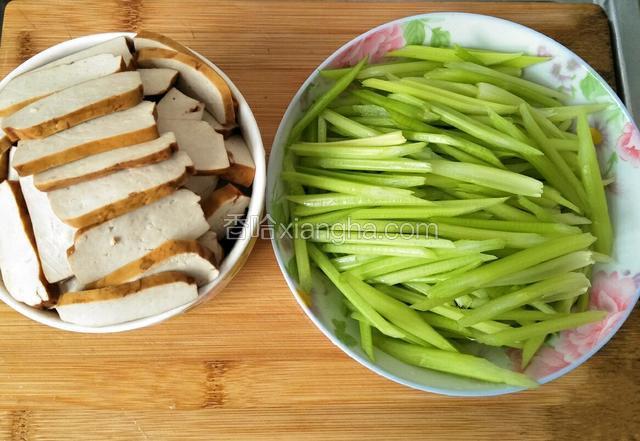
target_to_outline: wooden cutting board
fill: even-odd
[[[309,439],[320,440],[381,439],[483,440],[504,439],[551,440],[639,439],[640,383],[636,379],[640,363],[640,318],[632,316],[612,342],[582,367],[551,384],[534,391],[488,399],[453,399],[411,390],[373,374],[331,345],[302,313],[284,283],[268,242],[259,241],[245,268],[217,299],[187,314],[150,329],[119,335],[78,335],[54,330],[36,324],[0,304],[0,440],[242,440]],[[175,0],[95,0],[91,1],[13,0],[5,13],[0,60],[1,75],[44,48],[67,39],[96,32],[147,29],[165,33],[204,54],[225,70],[244,93],[255,112],[268,149],[288,101],[312,69],[344,42],[376,25],[404,16],[435,11],[466,11],[500,16],[533,27],[569,46],[612,82],[614,74],[608,24],[604,13],[596,6],[535,3],[457,3],[303,2]]]

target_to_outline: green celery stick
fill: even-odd
[[[357,76],[356,79],[363,79],[375,77],[382,77],[389,73],[394,74],[400,74],[410,72],[425,72],[441,66],[441,63],[426,61],[413,61],[409,62],[399,62],[375,64],[369,65],[363,68]],[[326,69],[320,72],[320,75],[326,78],[333,79],[337,79],[342,77],[349,72],[350,68],[342,68],[338,69]]]
[[[429,79],[424,77],[415,80],[431,86],[471,97],[478,98],[478,87],[471,84],[440,80]],[[498,101],[488,99],[485,101],[491,101],[498,102]],[[503,104],[509,104],[508,102]]]
[[[530,145],[478,122],[475,120],[453,109],[438,105],[433,105],[432,110],[439,115],[443,121],[491,145],[519,154],[533,156],[542,155],[543,153],[534,147]]]
[[[341,272],[353,269],[365,263],[381,259],[382,258],[378,256],[366,255],[360,255],[352,254],[350,255],[345,255],[341,256],[331,259],[331,263]]]
[[[418,187],[426,184],[427,178],[424,176],[385,173],[351,172],[353,171],[343,172],[338,172],[327,170],[302,167],[298,167],[298,171],[309,174],[326,176],[370,184],[383,186],[403,188]]]
[[[412,191],[404,189],[370,185],[332,178],[315,176],[296,172],[282,172],[281,178],[287,182],[294,182],[306,186],[313,187],[336,192],[357,195],[365,195],[377,197],[391,197],[395,198],[399,196],[410,196]]]
[[[389,112],[390,118],[395,124],[397,128],[402,128],[402,130],[421,131],[428,131],[433,127],[418,119],[411,118],[398,112],[391,110]],[[435,115],[427,121],[431,122],[440,118],[436,114],[432,114]]]
[[[305,232],[310,229],[323,227],[324,228],[347,219],[354,209],[352,208],[336,210],[311,216],[308,216],[297,218],[296,221]],[[294,216],[296,213],[294,210]]]
[[[366,56],[347,73],[335,82],[328,91],[314,101],[312,105],[294,125],[289,135],[289,143],[297,141],[305,128],[320,115],[327,106],[350,85],[367,62]]]
[[[534,301],[529,305],[544,313],[552,314],[556,314],[557,312],[552,306],[541,300],[537,300],[539,301]]]
[[[430,312],[421,312],[420,314],[424,321],[425,321],[430,325],[435,328],[440,329],[451,331],[463,337],[472,339],[475,334],[468,329],[459,325],[459,323],[446,317]]]
[[[312,145],[298,144],[294,144],[289,147],[290,150],[300,156],[338,158],[368,158],[372,159],[381,158],[395,158],[419,152],[426,146],[426,142],[416,142],[396,146],[374,147],[328,147],[318,148]]]
[[[483,146],[451,133],[435,133],[413,132],[409,131],[404,133],[408,139],[414,141],[421,141],[429,143],[437,143],[444,144],[456,147],[462,151],[479,159],[487,163],[503,169],[504,166],[491,150]]]
[[[591,220],[585,217],[577,215],[573,213],[555,213],[551,216],[554,222],[564,223],[568,225],[589,225],[592,223]]]
[[[322,246],[323,252],[332,253],[344,254],[348,253],[353,254],[373,255],[380,256],[400,256],[411,257],[436,258],[436,255],[430,250],[426,248],[400,246],[380,245],[358,244],[327,244]]]
[[[480,260],[469,264],[448,272],[412,279],[411,282],[429,283],[432,284],[453,277],[455,277],[479,266],[484,262]]]
[[[533,233],[492,230],[447,224],[439,221],[434,221],[438,227],[438,235],[445,238],[454,239],[482,240],[489,239],[502,239],[505,243],[505,247],[517,249],[522,248],[528,248],[545,242],[548,239],[539,234]]]
[[[572,203],[566,199],[554,188],[548,185],[544,185],[543,192],[542,196],[557,203],[558,204],[570,209],[579,214],[583,214],[579,207]]]
[[[585,234],[566,236],[551,239],[539,245],[523,250],[482,266],[455,279],[449,279],[439,283],[432,288],[430,298],[412,307],[421,310],[427,310],[452,300],[480,286],[487,286],[493,281],[511,274],[563,255],[586,248],[594,242],[595,238],[586,232]]]
[[[395,199],[387,199],[383,200],[373,197],[356,196],[347,194],[331,193],[320,193],[322,194],[300,195],[287,196],[289,201],[311,207],[341,207],[346,208],[359,206],[378,205],[426,205],[431,206],[435,204],[430,201],[410,196],[399,197]]]
[[[496,65],[492,67],[495,71],[505,74],[517,77],[521,77],[523,73],[522,69],[517,67],[498,65]],[[466,60],[469,61],[471,60]]]
[[[342,277],[352,288],[363,296],[373,307],[378,312],[396,326],[438,348],[447,351],[457,352],[455,348],[444,338],[420,317],[420,314],[410,308],[401,302],[389,296],[378,290],[349,273],[344,273]]]
[[[460,69],[479,74],[484,75],[509,85],[513,89],[517,90],[521,94],[534,100],[540,95],[561,100],[567,99],[566,94],[554,89],[526,80],[502,73],[488,67],[478,65],[473,63],[465,62],[446,63],[446,66],[454,69]]]
[[[301,161],[302,166],[317,168],[317,167],[335,170],[381,171],[385,171],[411,173],[426,173],[431,170],[431,166],[428,162],[420,161],[404,158],[382,159],[358,159],[336,158],[306,158]]]
[[[407,141],[400,130],[394,130],[393,132],[365,138],[351,139],[346,139],[338,141],[327,142],[307,143],[303,142],[297,144],[312,146],[321,149],[327,147],[331,148],[336,147],[377,147],[394,146],[403,144]]]
[[[488,112],[488,116],[494,128],[498,130],[507,134],[513,138],[528,144],[532,143],[525,134],[512,122],[491,110]]]
[[[528,388],[534,388],[538,386],[536,382],[523,374],[511,371],[497,366],[485,359],[475,356],[412,345],[385,338],[376,338],[375,343],[378,348],[390,355],[406,363],[425,368],[461,376],[473,378],[494,383],[502,383],[514,386]]]
[[[358,292],[354,290],[351,286],[343,281],[339,272],[332,265],[329,259],[310,242],[308,248],[309,254],[311,259],[338,289],[355,308],[359,312],[374,326],[382,333],[391,337],[398,338],[403,338],[405,333],[382,317],[369,303],[362,298]]]
[[[359,278],[367,280],[380,275],[406,268],[420,265],[427,262],[433,261],[435,259],[419,258],[418,259],[407,257],[393,257],[384,259],[368,262],[350,271]]]
[[[428,263],[421,265],[389,273],[372,278],[375,282],[390,285],[411,281],[418,278],[440,273],[448,272],[463,266],[479,261],[487,260],[494,257],[485,255],[467,255],[469,256],[456,257],[440,261]]]
[[[320,116],[318,117],[317,128],[317,142],[322,143],[326,142],[327,132],[327,127],[326,120]]]
[[[549,235],[557,235],[578,234],[582,231],[578,228],[564,224],[532,222],[496,220],[476,219],[460,217],[449,217],[445,218],[434,218],[433,221],[439,224],[442,223],[483,229],[527,233],[533,233]]]
[[[309,207],[293,204],[292,211],[293,215],[299,218],[315,216],[320,215],[330,214],[330,212],[336,213],[337,211],[341,211],[347,213],[351,211],[351,209],[344,209],[344,207],[335,206],[313,207]],[[343,217],[347,217],[344,214]]]
[[[559,151],[571,151],[578,152],[578,142],[573,139],[567,139],[547,138],[547,144],[551,147]]]
[[[536,222],[537,220],[534,216],[530,214],[504,203],[497,205],[485,208],[484,211],[488,212],[501,219],[509,221],[528,222]]]
[[[513,105],[518,106],[526,101],[520,97],[500,87],[490,83],[481,82],[477,84],[477,91],[476,98],[489,101],[496,102],[508,105]]]
[[[390,52],[386,56],[397,57],[402,57],[425,60],[433,62],[442,63],[457,61],[463,61],[459,55],[461,51],[458,51],[454,48],[444,48],[416,45],[408,45],[404,47]],[[486,65],[491,65],[504,63],[521,57],[523,53],[512,53],[494,52],[464,48],[460,48],[466,53],[477,59]]]
[[[577,117],[581,114],[585,114],[596,113],[606,109],[612,105],[609,103],[592,103],[594,104],[589,104],[570,106],[543,108],[537,108],[538,111],[552,122],[558,122],[569,121]]]
[[[388,92],[397,93],[404,93],[425,100],[430,104],[434,103],[443,104],[465,113],[480,114],[485,114],[488,107],[501,114],[510,114],[515,113],[516,107],[502,104],[479,100],[468,96],[445,90],[444,90],[408,78],[395,82],[377,79],[368,79],[363,82],[363,86]]]
[[[463,163],[467,163],[485,166],[491,165],[461,150],[446,144],[432,144],[431,147],[432,151],[438,154],[445,155],[454,160]]]
[[[575,301],[578,297],[587,292],[588,288],[584,288],[582,289],[570,292],[566,292],[553,295],[549,295],[544,297],[545,302],[553,303],[557,306],[561,303],[565,301],[571,300]]]
[[[565,133],[561,130],[552,122],[536,109],[537,108],[530,107],[530,111],[534,119],[547,138],[569,139]]]
[[[367,356],[370,360],[375,362],[374,350],[373,345],[372,334],[372,330],[370,324],[363,320],[358,322],[359,326],[360,339],[361,347],[363,351]]]
[[[600,321],[607,316],[607,311],[587,311],[578,313],[569,314],[563,317],[543,321],[533,324],[506,330],[493,334],[482,335],[479,341],[486,344],[495,345],[507,345],[507,343],[524,341],[537,336],[544,335],[578,327],[591,323]]]
[[[586,204],[586,194],[578,178],[571,170],[561,155],[547,144],[547,138],[538,125],[533,115],[533,110],[526,104],[520,105],[520,112],[522,116],[525,127],[538,145],[538,146],[545,154],[550,161],[554,164],[564,180],[569,185],[562,188],[567,195],[573,195],[573,199],[580,201],[582,205]]]
[[[395,122],[393,119],[388,116],[384,117],[366,116],[365,117],[359,116],[352,116],[352,120],[356,122],[372,128],[375,130],[381,131],[378,129],[381,127],[392,129],[391,128],[395,129],[399,128],[404,130],[408,130],[408,127],[403,127]]]
[[[438,68],[426,73],[424,76],[430,79],[436,79],[476,84],[485,83],[489,83],[504,89],[518,96],[523,97],[531,104],[550,107],[563,106],[559,100],[538,93],[529,89],[520,87],[507,81],[501,80],[493,76],[456,68],[449,67],[447,68]]]
[[[481,165],[439,160],[430,160],[431,173],[437,175],[449,178],[480,185],[514,194],[524,195],[537,197],[541,196],[543,188],[542,182],[524,175],[517,174],[509,171]]]
[[[486,109],[491,109],[501,114],[511,114],[514,106],[508,104],[498,103],[488,100],[478,100],[475,95],[469,95],[470,90],[464,92],[458,92],[437,86],[431,84],[432,79],[425,77],[414,78],[410,77],[399,80],[399,83],[412,86],[421,91],[427,102],[439,100],[432,96],[438,91],[443,95],[449,98],[452,103],[465,104],[470,108],[475,110],[464,113],[468,113],[481,115],[486,114]],[[472,107],[475,105],[480,106],[484,106],[485,112],[481,112],[479,107]],[[474,86],[466,83],[456,83],[467,86]],[[442,102],[443,105],[449,105],[445,102]],[[451,107],[456,108],[453,104]],[[426,97],[430,94],[430,98]],[[471,89],[468,87],[465,89]]]
[[[522,69],[532,65],[548,61],[551,57],[523,55],[522,55],[521,56],[499,63],[496,67],[506,66],[520,68]]]
[[[376,136],[381,134],[379,132],[352,120],[329,109],[325,109],[320,116],[335,127],[352,137],[359,138],[367,138]]]
[[[512,310],[530,303],[544,297],[566,292],[572,292],[581,289],[586,289],[589,285],[589,280],[581,273],[565,273],[527,286],[521,289],[491,300],[483,305],[472,310],[459,321],[460,325],[467,327],[482,321],[494,319],[498,314]]]
[[[396,207],[374,208],[360,208],[351,213],[352,219],[428,219],[433,217],[452,216],[459,216],[485,209],[493,205],[503,202],[506,198],[489,198],[485,199],[475,199],[459,202],[465,202],[459,205],[456,201],[440,201],[432,206],[424,207]],[[446,203],[453,202],[450,204]]]
[[[389,98],[396,101],[412,105],[423,109],[429,111],[429,106],[425,101],[407,94],[393,93],[386,96]]]
[[[443,239],[431,239],[423,236],[396,234],[392,235],[375,233],[376,232],[341,230],[334,229],[330,230],[312,230],[310,239],[314,242],[318,242],[340,244],[369,244],[419,247],[434,248],[453,248],[454,246],[451,241]]]
[[[366,102],[383,107],[387,112],[391,111],[396,112],[411,118],[423,121],[433,121],[435,115],[423,108],[394,100],[369,90],[362,89],[350,92],[355,96]]]
[[[541,347],[544,343],[546,339],[546,335],[541,335],[539,336],[533,337],[525,341],[522,351],[522,358],[521,369],[524,370],[529,364],[533,357]]]
[[[376,105],[368,104],[361,104],[357,105],[353,105],[337,107],[332,109],[334,111],[344,116],[352,117],[356,116],[379,117],[389,117],[388,112],[382,107]]]
[[[294,246],[294,251],[300,284],[300,289],[305,293],[310,293],[312,288],[312,278],[306,241],[296,235],[293,240]]]
[[[305,293],[310,293],[312,288],[312,279],[309,259],[306,242],[296,234],[293,239],[294,250],[299,284],[300,289]],[[287,152],[283,160],[283,170],[288,171],[293,171],[295,170],[293,153]],[[289,183],[288,186],[289,193],[294,194],[304,195],[304,190],[301,185],[294,183]]]
[[[560,317],[566,316],[568,314],[554,313],[547,313],[539,311],[534,310],[530,310],[520,308],[502,313],[495,316],[495,320],[516,321],[541,321],[545,320],[554,319]]]
[[[406,303],[412,304],[423,300],[430,290],[430,286],[426,284],[414,282],[409,282],[402,285],[410,288],[412,291],[395,286],[377,285],[378,289]],[[443,305],[434,308],[431,312],[455,321],[460,320],[467,312],[456,307],[448,305]],[[510,328],[509,324],[493,321],[485,321],[472,326],[472,328],[481,332],[489,334],[498,332]]]
[[[538,205],[529,199],[525,197],[520,196],[517,198],[517,202],[520,207],[532,213],[536,218],[542,222],[553,222],[553,218],[552,214],[547,212],[544,208]]]
[[[608,255],[611,253],[613,238],[611,222],[609,216],[607,202],[599,166],[595,149],[589,128],[587,118],[584,114],[578,116],[577,123],[577,131],[579,138],[580,147],[578,157],[581,170],[582,179],[589,203],[592,221],[592,229],[597,239],[595,243],[595,250],[601,253]]]

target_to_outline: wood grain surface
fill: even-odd
[[[330,344],[302,313],[284,283],[268,242],[259,241],[245,268],[217,299],[187,314],[146,330],[117,335],[79,335],[45,328],[0,305],[0,440],[349,440],[353,439],[386,440],[412,439],[427,440],[640,440],[640,382],[636,379],[640,368],[640,319],[634,314],[609,344],[582,367],[551,384],[536,390],[509,396],[481,399],[448,398],[411,390],[370,373]],[[344,42],[374,26],[396,18],[425,12],[455,10],[496,15],[528,25],[566,44],[590,63],[611,82],[614,77],[607,19],[598,7],[587,5],[489,3],[273,2],[269,1],[125,0],[64,1],[48,0],[15,0],[7,6],[1,44],[0,71],[2,75],[40,50],[66,39],[97,32],[148,29],[169,35],[199,51],[223,68],[245,94],[257,117],[267,149],[290,98],[312,69]]]

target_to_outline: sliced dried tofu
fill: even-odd
[[[40,191],[51,191],[108,175],[124,169],[145,166],[169,159],[178,148],[173,132],[169,132],[156,139],[139,144],[119,148],[94,155],[56,167],[34,175],[34,184]]]
[[[203,115],[204,107],[204,103],[198,101],[185,95],[176,88],[172,88],[159,102],[157,106],[158,119],[180,119],[201,120]]]
[[[153,68],[151,69],[138,69],[142,82],[144,96],[155,96],[164,94],[172,87],[176,80],[178,75],[178,71],[171,69]]]
[[[219,238],[228,238],[227,232],[231,228],[235,227],[241,221],[250,202],[250,198],[246,196],[232,184],[228,184],[213,192],[207,199],[203,201],[203,207],[204,213],[211,230],[216,233]]]
[[[63,280],[72,276],[72,272],[67,259],[67,249],[72,246],[76,229],[62,222],[53,212],[47,194],[38,190],[34,185],[32,175],[19,180],[22,191],[30,217],[37,247],[44,274],[49,283],[53,283]]]
[[[186,47],[174,40],[164,35],[150,31],[143,30],[138,32],[134,38],[135,51],[138,51],[144,48],[161,48],[187,54],[192,54],[192,52]]]
[[[125,169],[109,175],[56,190],[47,193],[52,209],[62,221],[76,228],[80,228],[103,222],[116,217],[162,198],[175,191],[183,184],[192,170],[193,164],[187,154],[178,150],[172,157],[165,161],[140,167]]]
[[[230,166],[227,153],[224,147],[224,141],[223,136],[216,132],[204,121],[168,119],[158,119],[158,129],[161,133],[174,132],[179,148],[187,153],[193,161],[195,168],[197,174],[203,175],[220,174]]]
[[[148,141],[158,138],[158,131],[154,115],[155,103],[144,101],[133,108],[107,115],[84,123],[72,128],[43,139],[20,141],[12,165],[21,176],[37,173],[93,155],[107,151]]]
[[[78,84],[125,70],[125,63],[122,56],[115,56],[111,54],[102,54],[75,61],[68,64],[63,64],[44,70],[29,71],[12,79],[0,92],[0,115],[5,116],[13,113],[29,104],[53,93]]]
[[[218,176],[214,175],[202,175],[198,176],[194,175],[188,178],[184,185],[184,187],[190,190],[200,196],[202,200],[206,199],[216,188],[219,180]]]
[[[236,121],[233,97],[227,84],[215,70],[195,56],[162,48],[141,48],[136,55],[138,64],[142,67],[152,67],[169,68],[178,70],[180,74],[177,83],[178,88],[189,96],[205,103],[206,107],[218,121],[224,124],[230,124]]]
[[[194,279],[198,287],[215,279],[219,273],[215,266],[215,261],[212,252],[194,240],[169,240],[142,257],[120,268],[106,276],[89,285],[89,288],[97,288],[129,282],[154,274],[170,271],[176,271],[186,274]]]
[[[160,314],[191,302],[198,297],[197,287],[193,279],[184,274],[176,272],[164,272],[131,282],[115,286],[76,292],[68,292],[61,295],[56,309],[63,321],[80,325],[97,327],[113,325]]]
[[[68,251],[68,259],[73,271],[80,283],[87,284],[95,281],[111,273],[121,267],[139,258],[168,240],[190,240],[198,238],[209,229],[202,210],[199,197],[186,189],[181,189],[155,202],[100,224],[79,231],[76,235],[74,246]]]
[[[224,138],[226,139],[233,135],[237,131],[239,127],[237,123],[232,123],[227,125],[223,125],[215,119],[213,115],[205,109],[203,113],[202,120],[210,124],[215,131],[223,135]]]
[[[42,307],[53,303],[56,299],[56,289],[48,284],[44,276],[37,251],[31,224],[18,182],[5,180],[0,185],[0,207],[2,207],[2,216],[0,216],[0,268],[4,285],[11,296],[17,300],[31,306]]]
[[[249,188],[252,184],[255,176],[255,165],[251,153],[242,136],[235,135],[225,140],[225,145],[231,166],[224,171],[221,177],[236,184]]]
[[[127,66],[130,67],[132,63],[133,59],[127,38],[123,36],[120,36],[106,41],[56,60],[55,60],[33,70],[36,71],[47,69],[63,64],[67,64],[77,60],[83,59],[92,56],[102,54],[109,54],[122,56]]]
[[[78,125],[82,123],[120,110],[124,110],[134,106],[142,101],[142,84],[139,72],[127,72],[117,73],[85,82],[56,92],[29,104],[2,120],[2,127],[11,140],[26,139],[38,139],[46,137]]]
[[[198,238],[198,242],[202,245],[206,247],[213,255],[215,264],[219,267],[222,262],[224,258],[224,250],[218,240],[217,234],[212,231],[207,231],[205,234]]]

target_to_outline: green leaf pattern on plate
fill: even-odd
[[[406,45],[422,45],[425,40],[425,25],[424,21],[420,20],[414,20],[407,22],[403,29],[403,33]]]
[[[430,45],[434,47],[447,47],[451,46],[450,32],[440,27],[436,27],[431,29],[431,36]]]

